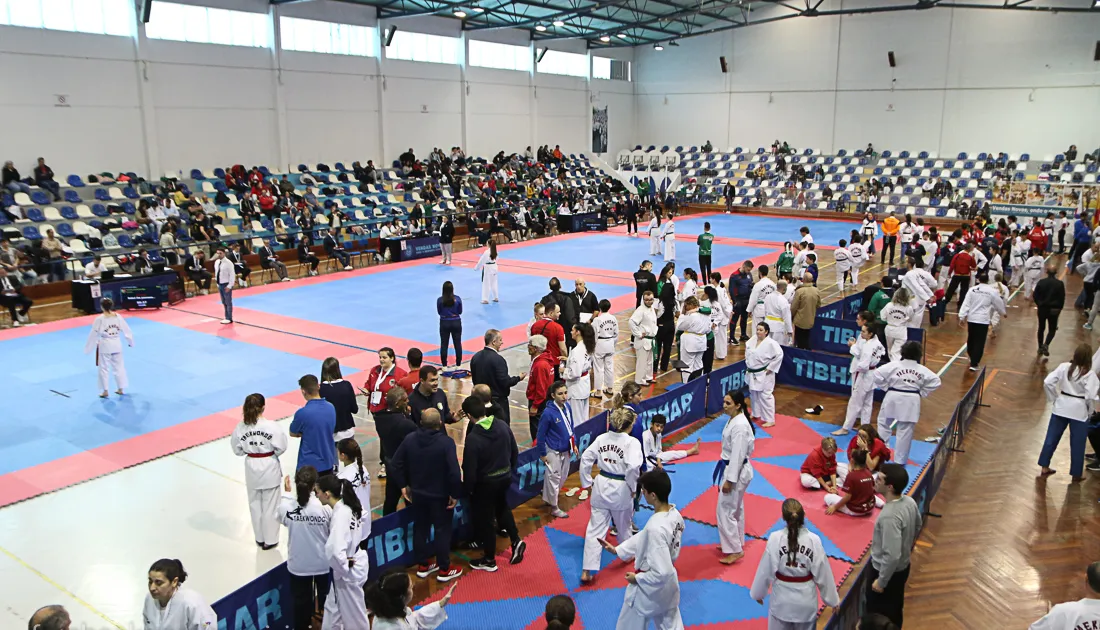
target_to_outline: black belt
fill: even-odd
[[[610,339],[617,339],[617,336],[609,336],[607,337],[599,337],[597,338],[603,340]]]
[[[1060,394],[1084,400],[1085,398],[1086,397],[1082,396],[1061,391]]]

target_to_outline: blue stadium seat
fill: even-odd
[[[94,215],[98,217],[109,217],[110,213],[104,205],[100,204],[93,204],[91,209]]]
[[[881,157],[884,158],[889,158],[892,156],[892,152],[888,150],[884,150],[883,152],[882,150]]]
[[[224,169],[220,168],[216,168],[215,167],[214,172],[215,177],[219,178],[224,180],[226,174]]]
[[[190,175],[191,179],[197,180],[201,180],[205,179],[205,178],[200,169],[195,168],[190,171]]]
[[[33,202],[40,205],[47,205],[50,203],[50,199],[45,192],[40,191],[32,191],[30,197]]]
[[[941,177],[943,171],[940,169],[933,169],[931,172],[932,177]]]
[[[60,209],[60,213],[65,219],[72,220],[78,220],[79,217],[75,209],[70,206],[62,206]]]
[[[34,207],[29,207],[25,209],[25,214],[26,218],[34,222],[45,222],[45,217],[41,209]]]
[[[847,155],[847,151],[844,149],[840,149],[837,153],[837,155],[842,157]],[[857,157],[859,155],[858,151],[857,153]]]
[[[129,215],[132,215],[136,213],[135,205],[128,201],[124,201],[126,202],[122,202],[121,207],[124,212]]]
[[[677,146],[674,150],[678,153],[682,153],[683,151],[683,146]]]
[[[985,152],[981,152],[977,157],[977,160],[982,161],[988,160],[990,158],[989,154]]]
[[[39,231],[37,227],[33,226],[25,226],[22,230],[23,237],[29,240],[38,240],[42,238],[42,236]]]
[[[975,168],[975,162],[969,160],[964,163],[963,168],[967,170],[970,170]]]
[[[265,178],[270,177],[271,173],[267,167],[263,165],[262,165],[258,167],[259,172],[264,175]]]
[[[1019,161],[1022,162],[1026,162],[1030,160],[1030,154],[1026,153],[1023,153],[1020,157]]]
[[[217,180],[213,185],[216,191],[227,193],[230,191],[223,180]]]
[[[1016,181],[1024,181],[1025,179],[1025,174],[1022,172],[1017,172],[1014,177],[1013,179]]]
[[[308,173],[309,169],[306,164],[299,164],[297,167],[297,171],[300,173]],[[400,163],[395,161],[396,165]]]
[[[878,176],[882,175],[883,173],[883,168],[880,167],[876,167],[873,172],[873,175]]]
[[[916,160],[914,159],[907,159],[905,162],[905,167],[910,168],[912,168],[916,166]]]
[[[95,192],[95,199],[102,201],[109,201],[110,197],[106,189],[102,188],[98,188]]]
[[[343,173],[348,172],[348,170],[342,162],[335,162],[334,167],[337,171]]]
[[[890,167],[894,167],[897,165],[898,161],[897,159],[891,158],[887,160],[887,166]]]
[[[129,199],[139,199],[140,197],[136,189],[135,190],[132,186],[128,186],[122,190],[125,197]]]
[[[934,198],[930,199],[929,204],[932,207],[936,207],[940,206],[941,200],[938,198]]]
[[[59,223],[56,227],[58,234],[66,239],[75,237],[76,235],[72,227],[69,223]]]
[[[81,199],[77,192],[73,190],[66,190],[64,193],[64,200],[69,203],[74,203],[78,204],[81,203]]]
[[[135,248],[135,244],[131,238],[128,234],[122,233],[124,234],[119,234],[117,238],[119,246],[124,249],[131,249]]]
[[[910,157],[910,153],[908,150],[904,150],[899,154],[899,158],[904,159],[908,158]]]
[[[920,159],[928,159],[929,155],[928,151],[921,151],[918,155],[919,160]]]
[[[957,156],[958,161],[959,160],[967,160],[969,156],[966,152],[960,152]]]
[[[85,185],[84,181],[77,174],[72,174],[67,177],[67,182],[70,187],[84,187]]]
[[[1051,165],[1047,163],[1045,163],[1040,165],[1040,171],[1043,172],[1049,172],[1051,169]]]

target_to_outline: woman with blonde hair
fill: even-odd
[[[231,434],[231,446],[235,455],[245,457],[245,483],[256,544],[265,551],[277,547],[279,536],[278,508],[281,494],[282,470],[278,457],[286,451],[288,444],[287,434],[278,424],[263,417],[266,402],[264,396],[254,392],[246,397],[243,407],[243,418]]]

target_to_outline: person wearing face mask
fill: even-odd
[[[414,596],[412,580],[402,569],[394,569],[366,588],[365,599],[369,608],[374,615],[373,630],[432,630],[440,626],[448,618],[445,608],[451,599],[457,584],[452,585],[443,597],[436,602],[424,606],[414,611],[409,606]]]
[[[179,559],[161,559],[153,563],[148,572],[148,592],[146,596],[143,610],[144,630],[216,630],[218,623],[217,616],[200,594],[183,585],[188,575]]]

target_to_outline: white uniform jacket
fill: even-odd
[[[764,318],[764,299],[770,294],[776,291],[776,283],[766,276],[755,283],[751,292],[748,304],[748,309],[753,318],[758,320]]]
[[[406,609],[406,617],[402,619],[387,619],[375,617],[371,630],[432,630],[440,626],[448,618],[445,610],[437,601],[415,610]]]
[[[85,347],[85,354],[90,353],[96,349],[102,354],[114,354],[122,351],[121,341],[124,337],[129,346],[133,347],[133,335],[126,321],[120,315],[109,316],[99,315],[93,322]]]
[[[590,393],[590,384],[588,376],[592,366],[592,360],[583,343],[578,343],[569,353],[562,376],[566,383],[567,389],[567,398],[572,399],[587,399]]]
[[[761,601],[771,591],[769,603],[769,614],[776,619],[790,623],[804,623],[816,620],[818,607],[818,590],[826,606],[837,606],[840,601],[834,577],[819,536],[804,527],[798,532],[798,549],[791,562],[788,546],[788,531],[784,528],[773,532],[769,535],[764,553],[758,566],[750,591],[750,598]]]
[[[316,497],[311,495],[305,506],[300,506],[294,496],[284,494],[279,505],[278,520],[288,529],[288,555],[287,564],[288,570],[292,575],[307,576],[328,574],[329,566],[325,550],[329,532],[332,509],[322,504]]]
[[[666,512],[654,513],[641,531],[616,548],[619,559],[625,561],[633,559],[637,584],[628,584],[624,599],[624,606],[634,607],[640,615],[649,618],[678,607],[680,598],[679,582],[674,564],[680,553],[682,536],[685,526],[683,519],[674,505]]]
[[[881,407],[881,413],[887,418],[891,418],[906,422],[917,422],[919,417],[921,398],[926,397],[941,385],[941,379],[925,366],[915,361],[903,360],[889,362],[874,371],[874,387],[886,392]]]
[[[781,345],[770,337],[765,337],[762,342],[754,335],[746,344],[745,356],[747,380],[750,390],[761,391],[770,391],[774,389],[776,374],[781,367],[784,355]]]
[[[238,456],[246,456],[245,469],[246,489],[251,490],[277,488],[282,485],[282,469],[278,458],[288,449],[288,437],[284,429],[274,422],[260,417],[254,425],[248,425],[241,421],[235,428],[231,436],[231,444],[234,454]]]
[[[991,324],[994,312],[1003,317],[1006,313],[1006,308],[1003,300],[998,290],[988,284],[979,284],[968,291],[958,314],[960,320],[965,319],[974,324]]]
[[[145,630],[216,630],[218,626],[217,616],[201,595],[185,586],[180,586],[164,608],[147,592],[143,612]]]
[[[641,445],[637,439],[626,433],[608,432],[598,436],[582,454],[580,464],[581,485],[586,488],[594,486],[591,501],[591,507],[612,510],[630,509],[643,460]],[[592,475],[592,468],[594,464],[599,466],[599,473],[594,481]]]
[[[754,478],[754,472],[750,459],[755,447],[755,436],[750,422],[743,414],[739,414],[729,419],[723,429],[722,436],[721,461],[726,463],[720,479],[714,480],[720,484],[727,481],[733,484],[741,483],[746,486]]]
[[[596,337],[595,355],[600,356],[604,356],[610,354],[614,354],[616,341],[619,334],[619,327],[617,318],[612,313],[602,313],[592,321]]]
[[[333,507],[330,523],[330,529],[325,548],[326,557],[334,579],[362,585],[367,579],[369,567],[368,559],[365,551],[359,548],[361,540],[360,529],[361,525],[360,520],[355,518],[351,508],[340,501]]]
[[[1047,375],[1044,381],[1044,388],[1047,398],[1052,404],[1052,414],[1080,421],[1087,421],[1097,401],[1100,382],[1095,372],[1089,370],[1083,375],[1074,378],[1073,370],[1069,362],[1061,364]]]

